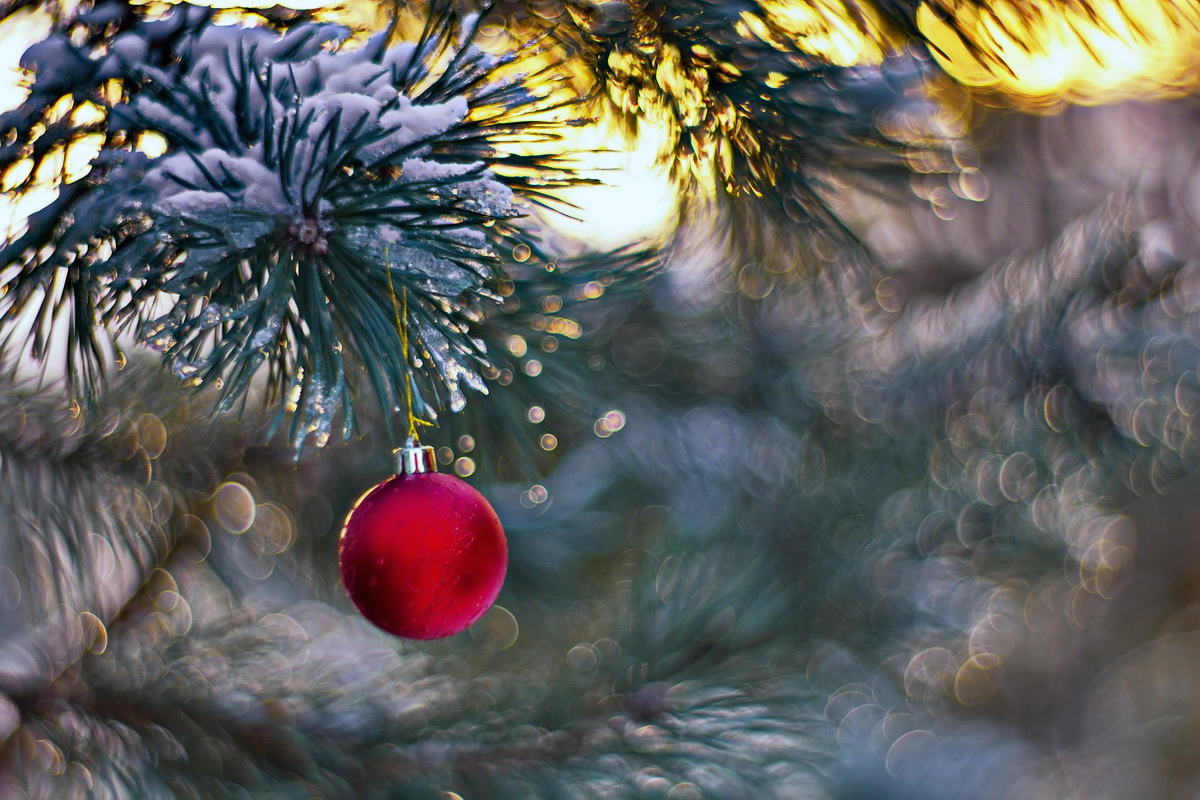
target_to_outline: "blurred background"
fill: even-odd
[[[360,618],[337,582],[337,532],[356,497],[391,474],[393,440],[378,410],[363,408],[354,436],[300,452],[271,432],[272,409],[214,414],[215,389],[185,387],[130,337],[102,392],[81,403],[63,389],[73,365],[54,349],[33,362],[10,314],[0,429],[0,796],[19,798],[813,798],[879,800],[1197,797],[1200,785],[1200,182],[1195,74],[1200,54],[1200,8],[1189,2],[929,3],[798,0],[585,3],[509,0],[480,11],[479,46],[500,55],[551,30],[543,62],[561,58],[588,123],[559,131],[579,176],[607,183],[559,189],[570,217],[530,204],[523,222],[543,244],[517,252],[488,316],[488,388],[423,436],[444,466],[488,495],[509,535],[510,571],[497,605],[467,632],[436,642],[397,641]],[[45,85],[40,103],[60,109],[20,128],[49,60],[19,55],[54,29],[103,56],[120,25],[87,15],[111,7],[140,19],[171,19],[177,6],[9,3],[1,30],[6,60],[5,187],[11,240],[30,228],[24,220],[92,169],[98,144],[72,164],[69,147],[28,180],[37,148],[14,149],[30,125],[89,124],[80,87]],[[364,33],[420,31],[420,8],[368,6],[218,10],[207,23],[280,27],[330,20]],[[6,250],[5,290],[23,270]]]

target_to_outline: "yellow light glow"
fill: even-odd
[[[1136,97],[1142,98],[1180,94],[1196,86],[1196,70],[1200,63],[1200,7],[1193,2],[1172,3],[1167,0],[1093,0],[1094,19],[1078,8],[1058,4],[1052,13],[1041,12],[1032,18],[1013,2],[994,3],[990,13],[982,14],[967,5],[955,9],[956,23],[981,52],[974,55],[960,37],[926,4],[918,10],[917,21],[921,32],[943,52],[932,51],[939,64],[957,81],[967,86],[1001,91],[1023,105],[1047,105],[1061,102],[1104,103]]]
[[[882,59],[884,38],[880,25],[867,8],[860,9],[863,15],[862,25],[847,19],[845,6],[838,0],[763,0],[760,5],[762,12],[785,33],[792,37],[803,50],[829,63],[844,66],[877,63]]]
[[[1090,0],[1093,15],[1072,4],[1030,4],[1016,0],[992,1],[982,13],[974,4],[940,1],[920,6],[916,20],[921,33],[933,44],[932,55],[951,77],[965,86],[1002,92],[1024,106],[1043,106],[1069,102],[1096,104],[1128,99],[1179,95],[1195,88],[1200,60],[1200,4],[1193,0]],[[811,54],[837,65],[878,64],[884,52],[899,44],[880,21],[868,13],[860,21],[850,20],[841,0],[762,0],[761,9],[771,22]],[[942,17],[947,14],[976,49],[972,50]]]
[[[564,149],[575,151],[580,177],[599,179],[604,185],[576,186],[560,191],[558,196],[575,207],[567,210],[575,219],[558,214],[546,215],[546,224],[562,235],[595,249],[612,248],[640,240],[660,236],[672,228],[676,212],[676,195],[670,179],[656,163],[661,143],[666,140],[666,133],[650,123],[643,123],[636,142],[628,142],[623,134],[604,124],[564,130]]]

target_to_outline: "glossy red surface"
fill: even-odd
[[[507,569],[507,545],[500,522],[487,500],[474,488],[452,475],[428,473],[394,476],[365,494],[348,515],[338,550],[343,585],[360,612],[372,623],[394,635],[416,639],[437,639],[458,633],[477,621],[495,602]]]

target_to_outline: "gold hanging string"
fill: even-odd
[[[432,425],[427,421],[418,419],[413,410],[413,393],[409,360],[408,311],[407,288],[402,291],[402,304],[398,299],[394,287],[388,250],[385,245],[385,263],[390,296],[392,303],[398,332],[401,340],[405,370],[404,376],[406,403],[406,409],[408,424],[407,446],[419,446],[418,425]]]

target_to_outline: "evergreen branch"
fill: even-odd
[[[425,439],[473,459],[484,480],[531,480],[550,470],[581,432],[590,432],[595,420],[613,407],[616,391],[595,386],[597,374],[588,357],[596,347],[588,332],[605,317],[598,298],[603,293],[610,304],[641,295],[663,270],[664,256],[653,248],[629,246],[607,253],[593,253],[557,261],[534,243],[529,260],[511,269],[497,288],[504,299],[500,313],[490,316],[472,331],[485,346],[486,367],[481,374],[493,390],[467,404],[463,414],[451,416]],[[526,244],[519,232],[500,230],[508,250]],[[545,417],[532,421],[529,415],[531,408],[541,409]],[[463,450],[464,436],[471,445]]]
[[[920,65],[897,55],[877,67],[842,67],[806,49],[807,41],[786,31],[768,3],[720,4],[675,0],[621,4],[622,13],[611,13],[595,4],[570,2],[526,7],[527,18],[514,9],[504,12],[534,30],[548,30],[588,73],[586,81],[609,112],[635,132],[642,119],[652,119],[667,129],[661,158],[680,188],[682,220],[708,220],[715,213],[725,220],[735,258],[754,261],[775,256],[763,242],[743,232],[763,227],[743,223],[769,216],[773,228],[793,231],[797,263],[782,265],[808,274],[817,271],[819,259],[807,257],[822,239],[833,239],[849,258],[868,263],[871,258],[831,204],[830,180],[858,183],[897,193],[908,190],[895,177],[907,173],[906,159],[919,152],[952,173],[946,138],[931,129],[926,109],[913,99],[923,78]],[[929,132],[921,135],[882,130],[874,122],[886,112],[901,110]],[[903,83],[913,90],[888,88]],[[828,13],[812,4],[814,14]]]
[[[571,105],[561,92],[541,99],[520,88],[521,75],[506,77],[520,59],[488,57],[470,42],[476,28],[455,32],[458,17],[448,3],[435,3],[416,44],[391,46],[379,35],[358,50],[341,50],[349,31],[330,25],[296,27],[279,38],[266,29],[223,30],[184,7],[166,17],[176,33],[156,61],[127,64],[56,39],[80,65],[80,82],[114,74],[123,78],[124,102],[113,106],[94,91],[118,148],[151,130],[166,136],[169,151],[154,159],[107,147],[94,159],[91,172],[0,254],[10,268],[7,319],[11,327],[28,299],[69,263],[66,294],[45,296],[34,329],[33,354],[45,356],[44,336],[58,312],[72,306],[67,379],[84,395],[95,392],[103,378],[108,331],[138,326],[143,341],[161,351],[165,362],[190,383],[216,382],[222,409],[244,398],[261,366],[269,377],[268,398],[299,397],[290,434],[298,449],[311,434],[324,442],[338,413],[346,436],[352,431],[354,389],[341,353],[346,344],[363,343],[367,350],[345,354],[370,372],[369,384],[382,408],[392,408],[401,400],[395,389],[411,377],[419,381],[417,397],[456,398],[460,373],[477,369],[465,331],[504,260],[493,255],[485,226],[518,214],[512,193],[545,203],[532,175],[546,173],[545,187],[575,183],[554,152],[508,156],[496,150],[526,124],[548,143],[554,134],[543,116]],[[376,306],[372,319],[384,319],[386,300],[376,281],[390,269],[406,276],[414,307],[415,341],[462,351],[415,369],[392,358],[401,337],[394,324],[366,337],[343,328],[361,316],[330,312],[329,305]],[[324,71],[313,60],[329,42],[348,72]],[[34,53],[35,86],[52,81],[53,60]],[[150,319],[146,310],[170,293],[174,307]],[[341,273],[365,269],[372,276],[366,285]],[[89,257],[77,264],[70,248],[78,239]],[[548,81],[552,74],[540,67],[536,80]],[[147,37],[135,24],[128,36]],[[430,311],[448,305],[448,315]]]

